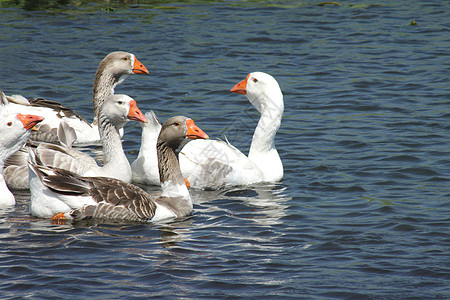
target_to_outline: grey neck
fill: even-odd
[[[100,108],[105,101],[108,97],[114,94],[114,89],[118,82],[120,78],[116,78],[116,77],[104,71],[98,71],[94,82],[93,93],[94,116],[97,120],[99,118],[99,114]]]
[[[163,183],[170,182],[175,185],[184,185],[184,179],[181,172],[177,155],[174,149],[170,147],[167,143],[158,140],[157,145],[158,168],[159,170],[160,182]]]

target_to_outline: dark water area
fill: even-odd
[[[150,72],[150,76],[131,76],[115,90],[134,97],[142,111],[154,110],[161,120],[181,114],[191,117],[210,137],[228,139],[241,150],[247,152],[259,116],[243,95],[232,94],[228,91],[251,71],[265,71],[277,79],[284,93],[285,113],[275,142],[284,164],[285,176],[281,183],[230,188],[218,191],[190,190],[194,200],[194,213],[191,217],[158,224],[115,223],[108,224],[82,223],[53,224],[48,220],[31,217],[28,211],[29,191],[16,191],[17,206],[0,211],[0,299],[33,298],[249,298],[266,299],[289,298],[312,299],[450,299],[450,85],[450,3],[446,1],[398,1],[358,2],[319,6],[314,2],[280,1],[270,2],[225,1],[158,4],[122,5],[106,10],[100,5],[71,6],[66,10],[27,10],[15,7],[0,8],[0,86],[8,94],[21,94],[27,97],[43,97],[63,103],[92,121],[92,84],[98,63],[109,52],[119,50],[133,52]],[[136,157],[140,143],[140,126],[130,123],[126,127],[124,146],[130,161]]]

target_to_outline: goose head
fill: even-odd
[[[146,123],[142,123],[140,124],[143,129],[145,128],[149,130],[148,131],[159,133],[161,129],[161,124],[155,113],[152,111],[150,111],[145,113],[145,117],[147,118],[147,122]]]
[[[117,51],[108,54],[100,63],[97,70],[94,85],[94,91],[100,89],[104,88],[104,84],[101,79],[105,77],[113,77],[114,81],[112,84],[112,88],[114,91],[115,86],[123,82],[129,75],[136,74],[149,74],[147,68],[134,56],[136,55],[126,52],[121,51]]]
[[[192,119],[182,116],[176,116],[170,118],[164,122],[162,126],[161,131],[158,138],[158,144],[164,144],[168,145],[171,149],[177,149],[180,145],[186,138],[193,139],[209,139],[208,135],[204,132],[196,125]]]
[[[181,196],[186,199],[190,199],[188,190],[180,169],[178,159],[176,154],[176,150],[186,138],[193,139],[209,139],[208,135],[202,131],[199,127],[197,127],[192,119],[182,116],[178,116],[167,119],[162,126],[157,142],[157,152],[159,176],[163,192],[163,195]],[[193,206],[191,202],[189,206]]]
[[[0,111],[0,153],[2,158],[5,159],[20,149],[25,143],[29,137],[30,131],[33,127],[45,118],[36,115],[20,114],[9,112],[6,110]]]
[[[277,107],[282,111],[284,107],[283,100],[283,96],[279,85],[277,81],[270,75],[266,73],[262,72],[252,72],[243,80],[235,85],[231,90],[231,92],[238,93],[246,95],[250,103],[261,113],[264,108],[271,107]]]
[[[141,122],[146,123],[147,119],[138,107],[136,101],[132,98],[126,95],[122,94],[114,94],[109,97],[104,103],[101,108],[100,115],[104,118],[106,118],[113,124],[118,128],[122,128],[129,120],[132,120]]]
[[[120,75],[121,74],[125,75],[126,74],[130,75],[134,73],[135,74],[149,74],[147,69],[135,56],[135,55],[127,52],[119,51],[115,51],[117,52],[112,52],[107,55],[101,62],[99,66],[99,70],[105,70],[109,72],[107,73]]]

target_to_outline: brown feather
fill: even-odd
[[[75,117],[86,123],[90,125],[91,124],[87,121],[81,116],[75,112],[71,109],[57,102],[50,100],[49,100],[42,98],[37,98],[33,99],[29,100],[31,106],[40,107],[48,107],[63,113],[66,117]]]

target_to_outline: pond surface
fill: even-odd
[[[219,191],[191,190],[195,205],[193,216],[161,224],[121,224],[71,223],[60,225],[30,216],[28,211],[29,191],[16,191],[17,206],[0,211],[0,298],[201,298],[408,299],[450,298],[450,204],[450,88],[449,84],[450,2],[436,1],[385,1],[319,6],[315,2],[277,1],[267,4],[239,1],[176,3],[163,6],[134,5],[105,10],[95,5],[72,7],[68,11],[28,10],[10,7],[0,9],[0,86],[8,94],[21,94],[27,97],[43,97],[63,103],[92,121],[92,84],[98,63],[109,52],[119,50],[131,51],[150,70],[150,76],[131,76],[115,90],[134,97],[142,111],[154,110],[161,120],[181,114],[191,117],[210,137],[227,139],[246,153],[259,116],[243,95],[232,94],[228,91],[251,71],[265,71],[277,79],[284,93],[285,114],[275,142],[284,164],[285,178],[278,184],[231,188]],[[140,126],[128,123],[123,145],[130,160],[134,160],[140,145]]]

